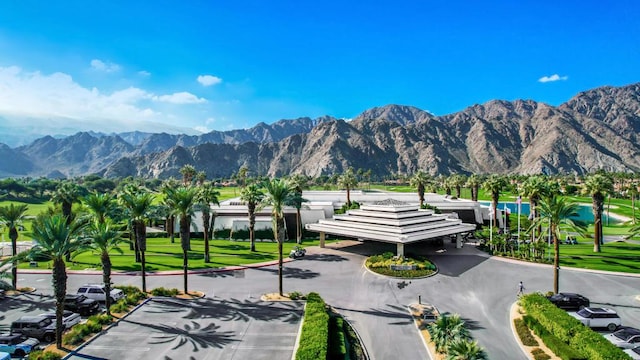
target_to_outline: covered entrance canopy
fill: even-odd
[[[404,244],[439,238],[456,234],[456,247],[462,247],[462,240],[461,233],[471,232],[476,229],[475,224],[467,224],[456,218],[452,218],[450,214],[436,214],[431,210],[421,210],[418,205],[406,203],[391,199],[370,204],[362,205],[360,209],[350,210],[345,215],[335,215],[333,219],[322,219],[317,223],[305,225],[307,230],[320,233],[321,246],[324,246],[324,237],[326,233],[341,236],[353,237],[359,239],[395,243],[397,247],[397,255],[404,256]]]

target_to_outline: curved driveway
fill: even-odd
[[[459,313],[469,324],[473,337],[486,349],[490,359],[526,359],[512,336],[509,321],[509,308],[516,299],[518,281],[523,281],[527,292],[539,291],[545,292],[552,288],[552,269],[548,266],[511,262],[489,257],[469,245],[457,250],[450,244],[446,244],[445,249],[430,248],[419,251],[415,246],[406,248],[407,252],[426,252],[439,267],[440,273],[430,278],[408,281],[385,278],[368,272],[362,265],[366,255],[395,249],[384,244],[365,243],[341,248],[334,244],[325,249],[310,248],[305,258],[285,264],[284,291],[318,292],[326,301],[349,319],[363,339],[372,359],[427,359],[428,355],[421,338],[408,315],[407,306],[418,301],[418,295],[425,302],[433,303],[443,312]],[[624,325],[640,327],[640,302],[634,299],[640,291],[640,278],[592,273],[561,269],[560,290],[579,292],[590,298],[593,304],[614,307],[620,314]],[[204,291],[208,297],[220,299],[257,299],[261,294],[277,291],[277,267],[268,266],[237,273],[228,272],[190,276],[190,288]],[[20,286],[33,285],[45,293],[51,293],[50,276],[20,274]],[[149,288],[164,286],[181,288],[181,276],[155,276],[147,278]],[[85,282],[101,282],[98,275],[70,275],[68,291],[72,292]],[[113,276],[117,284],[140,285],[139,276]]]

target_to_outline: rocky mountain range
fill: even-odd
[[[0,176],[75,176],[95,173],[110,177],[138,176],[163,178],[180,176],[179,169],[187,163],[207,173],[208,178],[228,177],[242,166],[247,166],[251,174],[278,176],[299,172],[311,176],[339,173],[348,167],[371,169],[373,174],[384,176],[391,173],[411,173],[421,168],[432,174],[471,173],[549,173],[586,173],[598,170],[635,172],[640,170],[640,83],[622,87],[602,87],[580,93],[557,107],[530,100],[503,101],[495,100],[472,106],[453,114],[438,116],[411,106],[391,105],[369,109],[350,121],[330,117],[283,120],[270,124],[261,123],[250,129],[212,132],[198,136],[142,133],[137,132],[112,135],[81,133],[59,139],[47,136],[21,147],[13,148],[0,144]]]

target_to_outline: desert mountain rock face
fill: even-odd
[[[212,132],[198,136],[134,133],[98,136],[88,133],[81,133],[62,139],[44,137],[28,145],[13,149],[0,145],[0,176],[29,176],[50,174],[54,171],[70,176],[98,173],[108,177],[138,176],[162,178],[179,177],[179,169],[188,163],[207,173],[208,178],[227,177],[237,172],[240,167],[247,166],[251,176],[258,175],[280,176],[295,173],[313,176],[340,173],[348,167],[371,169],[373,174],[383,176],[393,173],[411,174],[420,168],[432,174],[471,173],[520,173],[524,174],[551,173],[586,173],[601,169],[609,171],[640,171],[640,150],[638,135],[640,128],[640,83],[621,87],[603,87],[583,92],[557,107],[529,100],[504,101],[496,100],[471,106],[459,112],[440,117],[411,106],[390,105],[368,109],[349,122],[329,117],[283,120],[270,124],[260,123],[250,129]]]

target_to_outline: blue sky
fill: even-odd
[[[557,105],[584,90],[605,85],[620,86],[640,81],[640,4],[636,1],[496,1],[326,1],[309,3],[297,1],[25,1],[0,1],[0,119],[6,128],[30,125],[42,131],[70,132],[74,130],[121,131],[136,129],[148,131],[208,131],[250,127],[261,120],[268,123],[284,118],[331,116],[350,119],[368,108],[390,104],[412,105],[442,116],[491,99],[531,99]]]

